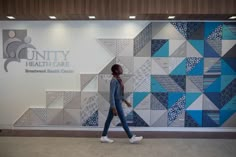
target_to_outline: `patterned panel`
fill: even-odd
[[[82,122],[83,126],[87,126],[87,121],[90,125],[90,120],[88,119],[94,119],[94,116],[96,116],[95,112],[97,112],[98,108],[98,104],[97,97],[98,99],[98,94],[93,92],[82,92],[81,97],[81,103],[82,107],[80,115],[81,115],[81,124]]]
[[[135,72],[134,73],[134,91],[140,92],[145,91],[150,91],[150,77],[149,77],[151,73],[151,59],[146,57],[139,57],[134,59],[134,68]]]
[[[78,109],[64,109],[64,116],[63,121],[64,125],[76,126],[80,126],[81,125],[80,118],[80,111],[82,110]]]
[[[137,53],[151,40],[152,36],[152,25],[151,23],[147,25],[134,39],[134,55],[135,57]]]
[[[98,91],[101,92],[109,92],[110,88],[109,85],[110,87],[110,80],[112,79],[112,75],[110,74],[99,74],[98,79]]]
[[[202,22],[188,22],[187,25],[187,38],[190,39],[203,39],[204,37],[204,23]]]
[[[30,118],[30,114],[31,110],[30,112],[31,109],[28,109],[28,110],[24,112],[22,116],[18,119],[16,121],[14,124],[14,126],[15,126],[18,127],[16,126],[22,127],[27,126],[31,126],[31,122],[32,123]]]
[[[152,92],[161,92],[165,91],[172,92],[183,92],[183,90],[179,84],[173,79],[169,76],[165,75],[152,75],[152,82],[151,84],[152,88]],[[178,82],[181,84],[184,82]]]
[[[30,111],[31,111],[30,113],[30,117],[31,125],[34,126],[42,126],[46,125],[47,115],[47,109],[45,108],[31,108]]]
[[[73,109],[80,109],[81,107],[81,92],[77,92],[73,91],[75,92],[66,91],[64,94],[64,108]]]
[[[159,93],[152,93],[151,98],[151,110],[166,110],[168,107],[168,93],[163,93],[157,92]]]
[[[46,94],[46,104],[47,108],[63,108],[64,104],[63,100],[64,98],[64,92],[62,91],[47,91]]]
[[[205,39],[216,40],[222,40],[223,28],[223,23],[219,22],[206,22],[205,25],[205,31],[204,33]]]
[[[47,109],[47,119],[46,121],[47,125],[63,125],[63,109],[52,108],[48,108],[50,109]]]
[[[187,28],[187,22],[172,22],[171,24],[186,38],[188,37]]]
[[[98,126],[98,111],[97,111],[93,113],[86,121],[82,123],[82,126]]]
[[[209,111],[205,110],[207,111],[203,111],[203,120],[202,118],[203,122],[202,120],[203,124],[203,127],[218,127],[220,122],[219,121],[219,111]]]
[[[81,82],[80,86],[81,90],[86,91],[97,91],[98,89],[98,75],[96,74],[80,74],[80,84]]]
[[[133,44],[133,39],[117,39],[116,42],[116,56],[133,56],[133,47],[134,49]]]
[[[171,95],[169,95],[168,101],[169,101],[168,118],[168,126],[169,126],[174,122],[180,117],[180,119],[182,115],[185,111],[184,112],[185,107],[185,103],[186,99],[185,95],[181,94],[180,95],[182,95],[180,98],[179,95],[179,93],[171,93]],[[172,100],[172,101],[176,99],[176,97],[179,97],[173,104],[171,104],[170,100]],[[179,125],[181,125],[180,123]]]
[[[151,55],[154,57],[168,57],[168,53],[169,55],[168,50],[169,46],[168,44],[168,40],[159,40],[155,39],[157,40],[152,40],[151,43]]]
[[[131,109],[122,104],[127,121],[130,126],[143,127],[236,127],[236,63],[236,22],[153,22],[148,25],[132,39],[98,39],[99,44],[111,55],[111,59],[108,63],[104,63],[104,67],[95,74],[81,74],[80,79],[81,86],[81,91],[46,91],[46,108],[30,108],[15,122],[14,126],[37,126],[72,125],[82,127],[103,127],[110,107],[109,100],[109,91],[110,81],[112,77],[111,72],[111,66],[116,63],[120,64],[123,68],[124,73],[121,77],[125,85],[125,97],[132,105]],[[116,127],[121,125],[117,116],[112,121],[111,127]]]
[[[220,58],[205,58],[204,61],[204,74],[207,75],[220,75],[221,73],[221,62]]]
[[[187,61],[186,65],[187,63],[186,71],[187,75],[203,75],[203,62],[202,58],[194,57],[189,57],[188,59],[187,57]]]

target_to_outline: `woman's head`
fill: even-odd
[[[121,66],[119,64],[115,64],[111,67],[112,75],[119,75],[123,74],[123,70]]]

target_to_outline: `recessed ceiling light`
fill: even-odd
[[[50,19],[56,19],[56,16],[49,16]]]
[[[174,16],[168,16],[168,19],[174,19],[176,17]]]
[[[228,18],[230,19],[236,19],[236,16],[232,16],[230,17]]]
[[[91,19],[95,19],[97,17],[93,16],[88,16],[90,20]]]
[[[135,19],[137,17],[135,16],[129,16],[129,19]]]
[[[8,19],[15,19],[15,17],[11,16],[7,16]]]

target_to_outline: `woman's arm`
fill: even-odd
[[[132,107],[131,102],[130,104],[127,100],[123,99],[122,98],[123,102],[125,102],[128,107]]]
[[[112,110],[114,116],[115,115],[116,117],[117,113],[115,106],[115,91],[117,87],[117,83],[116,80],[112,79],[114,80],[111,80],[110,85],[110,106]]]

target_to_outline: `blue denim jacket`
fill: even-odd
[[[119,82],[116,78],[115,79],[114,76],[110,82],[110,107],[114,107],[122,102],[123,98],[122,94],[122,90],[121,86]]]

